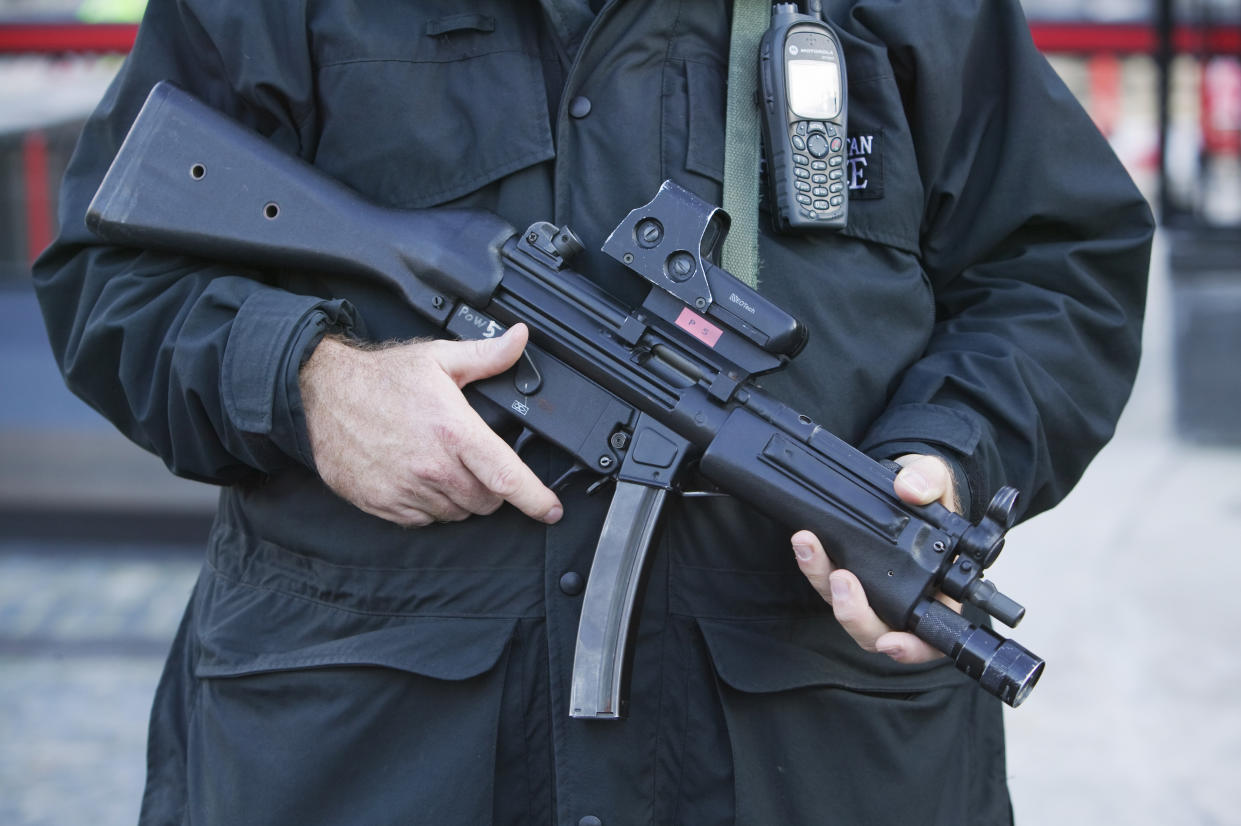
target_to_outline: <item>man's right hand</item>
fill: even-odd
[[[437,521],[460,521],[474,514],[490,514],[506,501],[533,518],[550,524],[559,520],[564,510],[557,497],[467,403],[460,389],[468,383],[503,372],[516,362],[525,347],[529,331],[518,323],[498,339],[466,341],[423,340],[367,350],[331,337],[322,340],[301,370],[299,381],[314,459],[320,476],[335,492],[364,511],[404,526],[424,526]]]

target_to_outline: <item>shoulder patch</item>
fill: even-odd
[[[846,173],[851,200],[868,199],[878,199],[883,197],[883,129],[879,129],[860,134],[849,134]]]

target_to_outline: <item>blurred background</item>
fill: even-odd
[[[1241,119],[1241,0],[1025,0],[1034,39],[1107,136],[1160,217],[1141,374],[1116,436],[1062,506],[1015,529],[995,573],[997,582],[1031,609],[1016,638],[1049,661],[1047,673],[1027,704],[1009,714],[1008,771],[1018,823],[1027,826],[1090,824],[1241,824],[1241,657],[1234,637],[1241,622]],[[64,389],[50,354],[30,284],[29,263],[55,234],[56,188],[81,124],[131,45],[144,0],[0,0],[0,330],[0,826],[134,823],[144,778],[146,716],[165,654],[196,573],[215,495],[209,487],[175,479]]]

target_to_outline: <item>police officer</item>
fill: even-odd
[[[526,340],[521,326],[489,344],[413,340],[435,332],[392,296],[368,284],[293,270],[248,269],[102,244],[82,227],[84,209],[152,84],[169,79],[377,202],[399,208],[483,206],[521,227],[539,219],[571,224],[588,246],[574,266],[626,301],[640,298],[634,278],[596,250],[610,229],[667,177],[719,203],[731,4],[717,0],[298,2],[254,4],[228,0],[153,0],[126,65],[88,124],[64,182],[60,236],[34,272],[51,339],[69,385],[175,473],[222,486],[204,567],[171,652],[153,707],[143,823],[706,824],[710,823],[1009,823],[1000,705],[910,635],[881,626],[849,572],[834,571],[816,536],[788,533],[735,501],[675,501],[653,554],[635,637],[628,720],[612,723],[570,719],[566,695],[582,589],[609,496],[547,487],[566,461],[544,445],[517,456],[462,400],[461,386],[512,365]],[[759,237],[761,291],[810,327],[809,347],[767,388],[873,456],[907,462],[896,491],[910,501],[940,500],[973,516],[1001,484],[1020,487],[1027,517],[1058,502],[1111,433],[1136,369],[1152,223],[1149,210],[1089,120],[1034,48],[1016,0],[832,1],[824,9],[843,39],[850,106],[850,226],[836,235]]]

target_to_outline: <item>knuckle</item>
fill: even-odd
[[[477,360],[481,360],[486,358],[492,354],[495,348],[494,339],[481,338],[471,340],[465,343],[470,357]]]
[[[495,512],[503,505],[505,500],[502,497],[493,495],[485,497],[479,501],[473,509],[474,513],[480,515],[489,515]]]
[[[515,494],[521,489],[523,478],[521,466],[508,462],[499,462],[490,469],[485,485],[488,489],[499,496],[501,500],[505,499]]]
[[[384,516],[391,513],[399,499],[395,488],[387,485],[377,484],[358,491],[354,501],[361,509],[374,514]]]
[[[447,462],[435,461],[422,465],[415,473],[423,485],[435,489],[441,489],[450,485],[454,478],[452,471]]]
[[[431,442],[444,450],[453,451],[463,443],[464,439],[457,422],[436,421],[432,424],[430,430]]]
[[[863,618],[863,614],[857,606],[845,600],[840,600],[833,603],[834,614],[838,622],[844,626],[853,626],[859,623]]]
[[[429,526],[435,521],[430,514],[420,511],[412,511],[406,513],[403,519],[398,523],[407,528],[420,528]]]
[[[434,515],[437,521],[442,522],[461,522],[473,515],[473,511],[453,503],[448,503],[443,507],[436,511]]]

